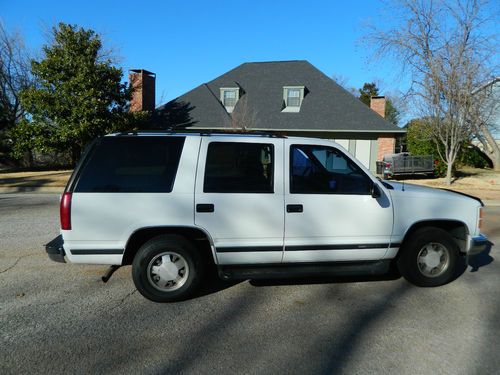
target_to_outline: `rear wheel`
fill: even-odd
[[[163,235],[154,238],[145,243],[139,250],[134,259],[132,266],[132,274],[135,286],[142,295],[151,300],[157,302],[166,302],[182,300],[191,296],[198,286],[202,272],[202,260],[199,253],[192,243],[183,237],[175,235]]]
[[[433,287],[443,285],[452,281],[458,276],[459,272],[460,258],[458,245],[450,234],[443,230],[438,228],[427,227],[418,230],[412,234],[405,242],[402,249],[402,253],[398,260],[397,265],[400,272],[403,277],[410,282],[416,285],[426,287]]]

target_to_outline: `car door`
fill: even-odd
[[[285,187],[285,243],[284,262],[310,262],[376,260],[384,257],[392,245],[390,243],[393,224],[393,208],[387,193],[380,186],[381,197],[372,198],[371,190],[375,181],[368,176],[368,172],[359,163],[354,161],[345,151],[331,142],[326,141],[320,145],[288,139],[285,144],[286,150],[286,167],[287,175]]]
[[[203,137],[201,145],[195,189],[195,223],[206,230],[213,239],[219,264],[281,263],[283,254],[284,216],[283,139],[268,137],[251,137],[225,136],[223,137]]]

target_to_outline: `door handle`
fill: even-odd
[[[197,204],[196,207],[196,212],[203,213],[209,213],[214,212],[214,204]]]
[[[302,213],[303,211],[303,205],[301,204],[288,204],[286,207],[287,214],[288,213]]]

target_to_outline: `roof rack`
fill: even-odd
[[[151,134],[163,134],[167,135],[174,134],[196,134],[201,136],[224,135],[243,135],[258,136],[274,138],[286,138],[285,135],[276,133],[271,131],[268,132],[262,131],[242,130],[232,129],[225,130],[221,129],[216,130],[212,129],[203,130],[201,129],[159,129],[157,130],[150,129],[146,130],[135,130],[123,131],[116,134],[122,136],[128,135]]]

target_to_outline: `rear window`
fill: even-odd
[[[172,191],[185,137],[128,137],[105,137],[98,141],[84,166],[74,192],[136,192],[161,193]]]

